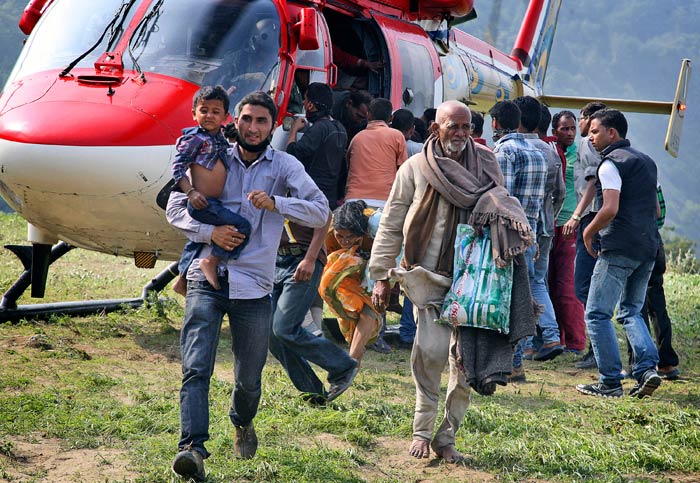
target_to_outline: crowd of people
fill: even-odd
[[[181,434],[172,468],[176,474],[203,481],[209,431],[209,388],[224,313],[229,317],[235,376],[229,416],[235,428],[234,451],[239,458],[253,458],[258,444],[254,422],[261,396],[261,374],[269,352],[279,361],[294,386],[310,404],[323,405],[338,398],[353,384],[367,346],[381,352],[392,350],[384,339],[387,309],[402,291],[399,346],[410,348],[416,399],[410,455],[420,459],[433,453],[449,463],[463,460],[454,438],[468,407],[470,390],[489,395],[501,384],[526,382],[525,360],[549,361],[568,351],[581,356],[576,367],[598,367],[598,382],[575,386],[581,394],[620,398],[625,376],[635,380],[630,397],[651,396],[663,380],[680,376],[663,292],[664,254],[658,231],[666,212],[653,160],[629,145],[625,115],[598,102],[583,106],[578,124],[582,139],[576,144],[577,115],[570,111],[552,113],[536,99],[528,96],[497,102],[489,111],[494,145],[482,138],[484,117],[458,101],[447,101],[417,118],[407,108],[394,111],[391,102],[356,90],[338,98],[327,84],[311,83],[302,92],[304,116],[295,119],[282,150],[270,146],[278,110],[269,95],[258,91],[244,96],[236,107],[234,122],[223,130],[229,99],[222,87],[203,86],[193,98],[194,127],[184,130],[176,145],[173,175],[176,185],[167,204],[166,219],[190,240],[179,265],[181,275],[173,289],[186,296],[181,342],[183,376],[180,394]],[[456,327],[441,320],[443,302],[454,281],[457,234],[465,224],[491,241],[494,267],[512,267],[507,297],[511,325],[506,333],[472,327]],[[336,317],[349,351],[323,336],[320,330],[324,304]],[[627,367],[623,365],[612,320],[617,306],[617,318],[629,340]],[[447,365],[449,376],[442,419],[437,423],[441,375]],[[311,364],[326,372],[327,387]]]

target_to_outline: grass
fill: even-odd
[[[572,355],[526,366],[529,383],[499,388],[492,398],[472,394],[472,403],[458,434],[457,447],[467,455],[466,465],[458,467],[409,458],[405,451],[411,436],[414,392],[406,350],[385,355],[368,352],[359,375],[349,392],[327,407],[313,407],[302,401],[278,363],[270,357],[264,373],[263,394],[256,426],[261,443],[256,459],[242,461],[232,458],[233,428],[226,415],[233,381],[228,328],[224,326],[211,388],[211,436],[207,469],[209,482],[286,482],[381,483],[490,481],[567,482],[700,482],[700,384],[697,379],[700,361],[700,276],[671,273],[666,278],[666,292],[674,325],[674,345],[682,359],[683,380],[664,384],[651,399],[602,400],[580,395],[572,388],[576,383],[594,381],[595,372],[574,370]],[[79,318],[57,317],[45,322],[28,321],[0,326],[0,482],[90,481],[159,483],[179,481],[169,470],[179,434],[179,329],[183,312],[182,301],[167,289],[172,300],[158,306]],[[128,260],[76,250],[52,266],[47,301],[136,296],[156,272],[135,269]],[[25,224],[15,215],[0,215],[2,243],[21,243]],[[0,253],[0,281],[6,289],[22,268],[8,253]],[[92,467],[79,466],[81,461],[93,461]]]

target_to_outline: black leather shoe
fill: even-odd
[[[202,455],[197,451],[188,446],[178,453],[175,458],[172,465],[172,471],[183,478],[190,478],[196,481],[204,481],[205,477],[204,463]]]
[[[580,369],[588,369],[597,368],[597,363],[593,351],[588,351],[584,357],[580,360],[574,364],[575,368]]]

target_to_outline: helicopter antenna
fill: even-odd
[[[97,42],[86,51],[70,63],[59,75],[59,77],[66,77],[74,67],[101,44],[108,31],[111,31],[110,42],[114,39],[115,33],[121,30],[125,21],[127,15],[136,0],[129,0],[128,3],[124,2],[116,11],[112,19],[106,27]],[[117,21],[121,18],[121,20],[117,25]]]
[[[128,52],[134,66],[134,70],[138,72],[138,76],[142,82],[146,81],[145,76],[136,58],[133,53],[133,48],[142,43],[146,44],[152,33],[158,31],[157,21],[161,14],[160,9],[164,1],[165,0],[158,0],[154,5],[149,13],[138,24],[128,45]],[[156,19],[151,28],[147,27],[152,19]]]

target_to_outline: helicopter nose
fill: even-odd
[[[197,86],[186,82],[177,82],[171,79],[159,79],[151,75],[149,81],[141,85],[129,80],[113,89],[84,86],[75,81],[58,81],[47,90],[40,79],[25,79],[15,92],[6,92],[8,101],[0,113],[0,138],[21,143],[70,146],[146,146],[174,144],[182,127],[191,124],[190,103]]]

